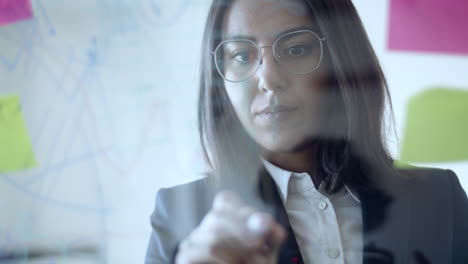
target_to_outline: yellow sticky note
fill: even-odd
[[[13,96],[0,97],[0,173],[5,172],[10,172],[35,167],[37,163],[33,152],[31,142],[29,138],[23,117],[21,113],[21,109],[18,96],[13,95]]]

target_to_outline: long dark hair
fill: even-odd
[[[378,180],[378,175],[387,175],[393,171],[392,160],[386,147],[385,140],[387,132],[384,115],[387,109],[393,121],[392,107],[386,80],[362,23],[351,0],[303,0],[321,35],[327,39],[325,54],[328,59],[330,78],[329,84],[334,87],[339,99],[335,107],[340,114],[333,124],[337,127],[338,119],[345,132],[338,137],[324,135],[317,139],[316,161],[318,177],[325,182],[326,192],[333,193],[337,191],[345,184],[357,189],[366,187]],[[216,70],[211,53],[222,40],[222,23],[225,15],[234,0],[214,0],[210,9],[203,36],[198,115],[198,127],[205,158],[212,170],[211,176],[224,180],[239,177],[250,177],[261,168],[255,142],[247,135],[235,113],[224,86],[223,81]],[[348,170],[359,171],[351,176]]]

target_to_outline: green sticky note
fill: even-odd
[[[404,162],[400,160],[395,160],[394,159],[393,164],[395,168],[404,169],[413,169],[417,168],[417,167],[408,163]]]
[[[408,106],[407,117],[401,153],[401,160],[405,162],[451,162],[468,160],[468,90],[453,89],[442,87],[437,88],[429,89],[418,95],[410,99]]]
[[[0,97],[0,173],[5,172],[10,172],[35,167],[37,163],[33,151],[32,147],[21,111],[19,100],[19,96],[14,96]]]

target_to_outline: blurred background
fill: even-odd
[[[198,85],[199,53],[203,27],[210,1],[168,0],[2,0],[0,7],[0,263],[143,263],[150,230],[149,219],[158,189],[198,179],[204,169],[196,126],[196,109]],[[467,4],[462,0],[377,0],[354,0],[388,80],[394,107],[396,136],[390,128],[389,148],[395,159],[421,166],[448,168],[456,171],[464,188],[468,190],[468,70]]]

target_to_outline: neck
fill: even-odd
[[[275,152],[263,151],[262,155],[264,159],[277,166],[285,170],[294,172],[299,173],[305,172],[310,175],[315,186],[318,187],[320,182],[317,176],[316,169],[316,161],[315,163],[316,149],[313,147],[303,150],[295,152]]]

